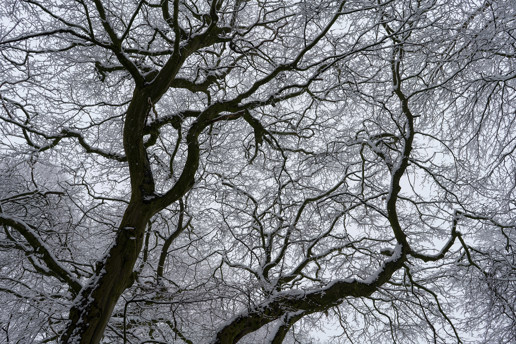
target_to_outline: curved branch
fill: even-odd
[[[74,294],[78,294],[82,287],[81,283],[63,266],[51,252],[45,243],[33,229],[30,225],[19,219],[0,213],[0,224],[14,229],[24,237],[27,242],[32,248],[37,256],[44,262],[48,269],[52,272],[53,276],[68,284],[68,285]]]
[[[294,324],[306,314],[301,311],[300,312],[290,313],[286,313],[277,328],[273,338],[269,344],[281,344],[290,329]]]
[[[305,315],[325,311],[340,304],[348,297],[368,297],[376,291],[391,278],[394,273],[402,267],[405,261],[402,245],[398,244],[395,249],[393,255],[387,259],[379,269],[366,280],[359,281],[352,279],[339,280],[329,283],[326,287],[313,290],[303,290],[278,292],[267,301],[257,305],[242,313],[229,321],[219,330],[211,344],[223,344],[236,343],[240,338],[277,319],[288,313],[299,313]]]
[[[135,64],[124,54],[122,46],[122,42],[123,38],[119,38],[114,30],[109,23],[104,7],[101,0],[94,0],[95,4],[101,20],[104,29],[110,38],[113,44],[110,48],[115,54],[120,63],[125,67],[134,79],[136,84],[142,86],[145,80]]]
[[[176,229],[169,237],[167,237],[164,243],[160,254],[159,259],[157,270],[157,280],[161,279],[163,276],[163,272],[166,258],[168,254],[168,250],[170,246],[173,242],[184,230],[188,225],[183,225],[185,208],[184,203],[181,198],[179,201],[180,208],[178,221]]]
[[[127,158],[123,155],[106,151],[99,148],[94,147],[87,143],[84,137],[80,132],[67,128],[63,128],[60,134],[54,135],[50,135],[35,129],[28,125],[20,123],[7,117],[0,116],[0,119],[8,123],[10,123],[22,129],[24,137],[28,145],[40,152],[42,152],[55,147],[59,144],[62,139],[69,138],[76,138],[81,146],[84,148],[87,153],[93,153],[101,156],[105,158],[121,162],[127,161]],[[51,140],[50,143],[43,145],[38,145],[29,137],[28,133],[40,136],[47,140]]]

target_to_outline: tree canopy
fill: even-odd
[[[301,343],[330,341],[336,343],[507,343],[516,341],[516,8],[511,0],[430,0],[3,0],[0,4],[0,296],[0,343]]]

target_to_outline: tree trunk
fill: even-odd
[[[113,310],[121,294],[131,284],[133,277],[133,268],[137,259],[142,246],[146,225],[152,214],[148,206],[142,203],[131,202],[125,212],[114,244],[97,268],[96,275],[82,290],[76,299],[73,307],[70,312],[70,319],[61,339],[61,343],[76,343],[87,344],[99,343],[102,338],[105,328],[111,316]]]

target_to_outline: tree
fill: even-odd
[[[1,314],[3,342],[123,343],[212,343],[309,341],[310,330],[329,323],[341,325],[334,342],[510,342],[515,340],[515,149],[515,9],[511,1],[447,1],[175,0],[4,0],[0,6],[2,181],[0,192],[1,256],[0,294],[6,307]]]

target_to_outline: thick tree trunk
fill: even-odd
[[[133,281],[133,269],[143,244],[146,225],[152,215],[181,198],[192,186],[199,159],[199,146],[197,137],[206,125],[206,121],[193,125],[187,136],[188,150],[188,156],[183,170],[180,177],[176,183],[168,192],[161,196],[155,195],[155,186],[152,172],[143,140],[146,119],[152,106],[152,102],[149,89],[142,89],[137,87],[134,92],[132,100],[127,110],[124,126],[124,149],[127,159],[131,181],[131,199],[120,224],[115,242],[103,260],[99,263],[95,275],[81,291],[76,299],[70,312],[69,321],[61,337],[61,343],[95,344],[100,342],[115,305],[123,292]],[[167,89],[167,85],[160,88]]]
[[[146,204],[131,202],[126,210],[114,244],[98,267],[95,277],[83,289],[76,299],[73,307],[70,312],[70,319],[66,329],[61,339],[61,343],[76,343],[87,344],[99,343],[116,304],[121,294],[131,284],[134,266],[142,246],[144,234],[147,222],[152,214]]]
[[[61,338],[61,343],[68,343],[95,344],[100,342],[115,305],[123,292],[133,281],[133,269],[142,247],[146,225],[153,213],[153,207],[145,200],[154,194],[154,183],[145,148],[143,142],[143,132],[146,118],[150,108],[147,95],[143,90],[136,88],[130,105],[127,110],[124,128],[124,148],[127,158],[131,180],[131,199],[120,224],[114,244],[101,262],[99,262],[94,276],[78,295],[70,312],[70,318],[66,328]]]

